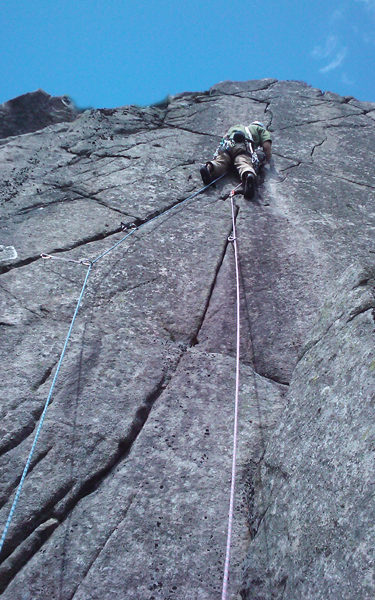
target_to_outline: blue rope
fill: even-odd
[[[174,205],[162,213],[145,222],[136,229],[131,231],[115,244],[104,252],[91,262],[88,268],[79,298],[76,307],[70,326],[64,345],[58,364],[42,414],[26,464],[22,474],[10,512],[4,528],[0,543],[0,555],[2,550],[23,486],[26,476],[28,472],[38,439],[43,425],[47,410],[68,344],[76,317],[80,306],[87,283],[92,266],[99,260],[118,246],[136,231],[160,217],[165,215],[175,208],[181,206],[191,199],[195,197],[226,175],[225,173],[204,187],[179,203]]]
[[[34,451],[40,434],[47,410],[52,394],[60,369],[66,350],[67,346],[73,327],[82,299],[92,265],[90,265],[88,269],[76,307],[65,342],[51,386],[44,408],[33,442],[18,488],[1,538],[0,545],[0,554],[2,549],[4,542],[16,508],[27,473],[29,469]]]

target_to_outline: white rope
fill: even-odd
[[[230,500],[228,526],[226,555],[223,581],[222,596],[222,600],[227,600],[227,593],[229,574],[230,555],[231,547],[234,504],[236,469],[237,445],[238,417],[239,395],[239,377],[240,355],[240,294],[239,275],[238,254],[235,217],[234,202],[234,196],[235,190],[233,190],[230,195],[231,200],[232,220],[233,225],[232,234],[229,239],[233,244],[235,259],[236,276],[237,320],[236,351],[236,372],[235,395],[234,427],[233,440],[232,471]]]

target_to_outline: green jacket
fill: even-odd
[[[247,125],[248,128],[251,134],[255,149],[256,147],[262,146],[265,141],[272,141],[272,137],[270,132],[258,125]],[[230,128],[226,134],[224,138],[231,139],[235,131],[242,131],[247,138],[246,125],[239,124]]]

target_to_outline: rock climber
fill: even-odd
[[[264,124],[258,121],[255,121],[247,126],[240,124],[231,127],[225,135],[216,151],[212,160],[203,165],[200,169],[200,173],[204,184],[207,185],[230,169],[234,165],[239,174],[244,186],[244,197],[247,199],[252,199],[254,195],[256,178],[261,168],[264,171],[265,175],[269,174],[272,168],[272,142],[271,135]],[[263,152],[256,152],[258,148],[262,148]]]

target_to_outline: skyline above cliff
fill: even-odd
[[[309,0],[298,6],[289,0],[281,4],[273,0],[267,3],[251,3],[239,0],[231,4],[209,0],[203,5],[194,0],[188,5],[179,1],[171,4],[165,0],[141,0],[136,4],[125,1],[114,0],[109,7],[102,1],[83,0],[73,5],[57,0],[52,4],[39,0],[31,5],[24,0],[17,0],[3,8],[0,26],[0,46],[3,58],[0,68],[1,91],[0,103],[40,88],[47,90],[53,96],[70,95],[79,107],[114,107],[132,104],[148,105],[180,92],[207,89],[220,80],[246,80],[268,77],[286,80],[302,80],[320,89],[353,96],[361,100],[375,101],[375,84],[369,74],[375,58],[375,0],[328,0],[322,7]]]

